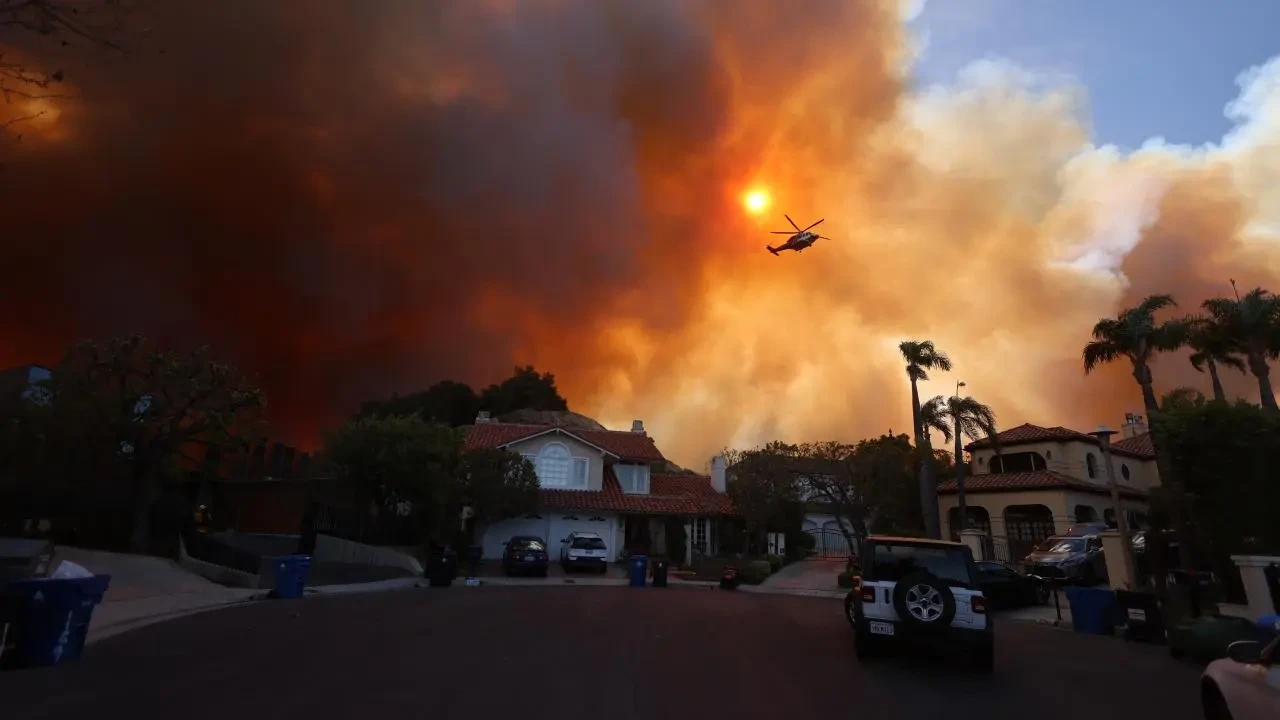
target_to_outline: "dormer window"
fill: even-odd
[[[616,464],[614,468],[615,474],[624,493],[633,494],[648,494],[650,490],[650,469],[648,465]]]

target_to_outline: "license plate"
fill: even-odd
[[[1128,609],[1127,612],[1128,618],[1132,620],[1142,621],[1146,621],[1146,617],[1145,610],[1141,609]]]
[[[894,627],[891,623],[877,622],[869,622],[869,630],[872,634],[883,635],[894,635]]]
[[[524,561],[532,561],[534,560],[534,556],[530,555],[524,555],[523,558]]]

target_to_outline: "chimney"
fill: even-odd
[[[715,455],[711,460],[710,482],[714,490],[720,493],[726,493],[726,461],[724,455]]]
[[[474,424],[483,424],[492,422],[490,411],[486,410],[479,411]]]
[[[1143,417],[1144,416],[1133,413],[1125,413],[1125,421],[1122,427],[1122,434],[1123,438],[1132,438],[1147,432],[1148,430]]]
[[[643,421],[637,419],[632,422],[631,432],[639,434],[644,434],[645,432]]]

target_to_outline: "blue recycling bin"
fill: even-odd
[[[276,572],[274,591],[275,597],[284,599],[302,598],[312,556],[306,555],[292,555],[274,558]]]
[[[1280,635],[1280,614],[1271,614],[1260,617],[1254,622],[1259,634],[1260,641],[1265,644],[1271,641],[1278,635]]]
[[[646,583],[648,560],[647,555],[632,555],[629,561],[629,585],[632,587],[644,587]]]
[[[1116,593],[1108,588],[1077,587],[1072,586],[1065,589],[1071,613],[1073,626],[1076,632],[1087,634],[1110,635],[1114,633],[1117,615]]]
[[[102,600],[111,579],[110,575],[97,575],[89,578],[59,579],[44,578],[13,581],[8,586],[8,591],[17,597],[18,610],[16,627],[11,627],[10,632],[16,634],[15,652],[17,667],[51,666],[73,662],[81,656],[94,609]]]

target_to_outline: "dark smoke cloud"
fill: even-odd
[[[895,348],[900,339],[930,337],[955,357],[958,372],[939,376],[922,393],[950,393],[956,378],[996,408],[1005,424],[1114,424],[1141,401],[1124,366],[1084,377],[1078,356],[1093,323],[1147,293],[1172,291],[1189,311],[1231,278],[1279,288],[1273,228],[1280,227],[1274,178],[1280,107],[1268,89],[1280,66],[1258,70],[1233,111],[1240,129],[1220,146],[1197,150],[1155,147],[1131,154],[1090,146],[1080,90],[997,63],[979,63],[950,87],[911,90],[906,75],[910,50],[893,0],[616,0],[271,1],[166,0],[145,7],[147,27],[124,54],[25,46],[42,62],[62,66],[80,99],[0,108],[0,120],[37,108],[49,113],[25,124],[22,142],[0,144],[0,363],[51,362],[75,338],[138,331],[177,345],[206,343],[262,380],[278,434],[305,446],[364,399],[416,390],[446,376],[482,385],[527,361],[556,374],[573,407],[615,425],[640,416],[673,459],[696,466],[725,444],[860,437],[909,426],[909,391]],[[798,220],[825,217],[828,240],[799,256],[771,257],[761,248],[785,211]],[[1156,368],[1160,384],[1204,383],[1182,358],[1166,358]],[[738,197],[752,185],[769,188],[775,204],[760,218],[743,213]]]

